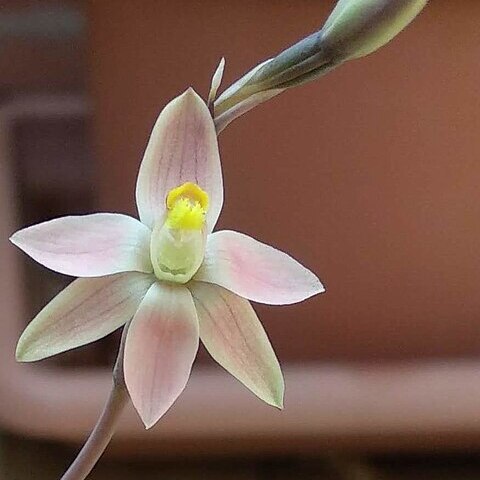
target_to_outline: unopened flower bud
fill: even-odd
[[[335,67],[348,60],[361,57],[373,52],[387,43],[405,28],[420,12],[425,6],[428,0],[340,0],[337,4],[321,30],[309,36],[281,53],[256,72],[248,82],[250,86],[256,85],[262,89],[285,88],[303,83],[326,73]]]
[[[308,36],[271,59],[256,67],[245,75],[220,96],[215,104],[215,117],[223,116],[217,122],[217,129],[221,130],[228,123],[254,106],[291,87],[303,84],[327,73],[348,60],[362,57],[378,49],[390,41],[414,19],[426,5],[428,0],[339,0],[322,29]]]
[[[425,6],[428,0],[340,0],[322,28],[322,43],[325,49],[331,50],[332,54],[343,61],[364,56],[373,52],[387,43],[405,28],[420,12]]]

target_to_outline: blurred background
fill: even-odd
[[[480,2],[436,0],[395,40],[368,58],[346,64],[318,81],[284,93],[236,121],[220,135],[226,200],[219,227],[242,231],[286,251],[320,275],[328,292],[301,304],[287,307],[256,306],[284,368],[287,386],[285,411],[279,413],[259,402],[201,351],[189,387],[156,428],[145,433],[133,409],[128,408],[111,447],[91,476],[92,480],[141,478],[146,479],[472,479],[480,476],[480,255],[480,161],[480,29]],[[226,56],[225,88],[248,69],[320,27],[335,3],[331,1],[218,0],[161,2],[153,0],[84,1],[0,0],[0,381],[0,479],[59,479],[95,422],[107,394],[118,341],[115,334],[99,342],[34,365],[16,365],[13,352],[18,335],[35,313],[72,279],[40,268],[10,245],[6,239],[17,228],[65,214],[107,211],[135,214],[134,189],[136,174],[151,128],[163,105],[191,85],[205,98],[212,74],[220,58]]]

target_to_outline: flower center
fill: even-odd
[[[150,251],[154,272],[158,279],[179,283],[185,283],[189,281],[199,268],[204,258],[206,238],[205,217],[209,204],[208,195],[198,185],[188,182],[169,191],[166,200],[167,213],[163,220],[155,225],[152,233]]]
[[[168,212],[166,221],[169,227],[173,229],[196,230],[201,230],[205,221],[205,215],[209,206],[209,199],[207,194],[196,184],[188,182],[171,190],[167,195],[166,204]]]

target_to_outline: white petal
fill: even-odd
[[[219,86],[220,86],[223,76],[224,69],[225,65],[225,58],[222,58],[219,63],[215,72],[212,78],[210,90],[208,98],[207,105],[212,105],[215,100]]]
[[[232,231],[221,231],[211,234],[207,239],[207,244],[205,260],[193,279],[220,285],[247,299],[261,303],[276,305],[296,303],[325,290],[319,279],[312,272],[288,255],[268,245],[262,243],[246,235]]]
[[[215,117],[215,123],[217,134],[221,133],[232,121],[246,113],[258,105],[276,96],[284,91],[286,89],[272,89],[256,93],[249,96],[245,99],[235,104],[224,112]]]
[[[153,129],[140,169],[137,181],[136,198],[141,221],[150,227],[164,214],[166,196],[171,189],[188,182],[196,183],[209,194],[210,206],[206,218],[208,231],[212,230],[219,216],[223,203],[223,182],[215,127],[209,111],[203,100],[191,88],[170,102],[161,112]]]
[[[198,349],[199,340],[198,319],[190,292],[183,286],[177,286],[156,282],[150,289],[141,304],[128,330],[125,348],[124,366],[125,380],[132,401],[147,429],[153,426],[170,407],[185,387],[189,377],[192,365]]]
[[[235,82],[222,93],[215,102],[215,115],[223,113],[225,109],[224,105],[229,104],[229,102],[241,89],[253,76],[259,70],[268,63],[273,60],[273,58],[269,58],[246,73],[240,79]]]
[[[220,287],[200,282],[192,282],[189,286],[192,293],[197,310],[200,326],[200,338],[208,351],[214,359],[262,400],[271,405],[282,408],[283,404],[284,384],[283,378],[279,364],[268,338],[250,303],[246,300]]]
[[[45,266],[55,271],[69,275],[83,277],[94,277],[129,271],[137,271],[146,273],[153,272],[149,254],[150,246],[150,230],[139,221],[126,215],[107,213],[100,213],[89,215],[63,217],[28,227],[14,233],[10,239],[13,243],[35,260]]]
[[[17,347],[16,356],[18,361],[36,361],[97,340],[109,334],[124,324],[132,318],[146,292],[154,280],[153,276],[147,274],[131,272],[98,278],[77,279],[56,296],[32,321],[27,327],[20,338]]]

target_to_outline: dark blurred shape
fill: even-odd
[[[95,210],[94,176],[90,137],[90,111],[88,103],[84,97],[69,95],[29,96],[23,95],[20,99],[12,100],[9,105],[9,139],[12,161],[12,174],[18,199],[18,226],[25,226],[67,215],[74,215],[90,213]],[[26,291],[31,292],[26,297],[28,304],[28,316],[25,320],[25,326],[43,306],[73,279],[47,269],[28,258],[23,257],[25,266],[24,275]],[[101,342],[51,359],[46,363],[54,363],[60,365],[87,365],[96,366],[107,363],[112,355],[110,342]]]
[[[58,40],[75,39],[83,35],[85,26],[85,18],[80,12],[65,5],[59,4],[47,4],[41,5],[33,5],[27,9],[17,10],[10,10],[6,9],[0,12],[0,38],[11,38],[39,40]]]
[[[83,2],[79,0],[60,1],[10,0],[0,0],[0,95],[4,96],[21,92],[44,91],[81,91],[85,85],[85,42],[86,38],[85,19],[83,12]]]

